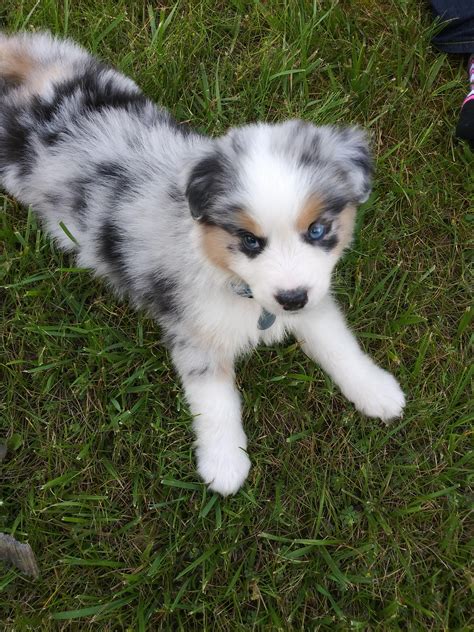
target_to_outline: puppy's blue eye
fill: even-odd
[[[313,241],[317,241],[321,239],[325,235],[327,231],[327,227],[323,224],[318,222],[313,222],[315,223],[311,224],[308,230],[308,237]]]
[[[242,242],[244,246],[247,250],[255,251],[260,249],[261,247],[260,241],[253,235],[249,233],[250,234],[245,234],[242,238]]]

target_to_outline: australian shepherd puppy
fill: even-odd
[[[401,415],[406,400],[394,376],[377,366],[359,347],[330,293],[331,272],[352,238],[357,205],[368,199],[372,168],[365,134],[357,128],[318,127],[296,119],[277,124],[257,123],[231,129],[221,138],[210,138],[177,123],[170,114],[144,96],[135,83],[70,41],[57,39],[47,34],[21,34],[10,37],[0,34],[0,185],[38,213],[47,231],[64,250],[74,252],[78,263],[109,282],[120,295],[127,295],[135,307],[147,310],[160,324],[195,420],[197,467],[202,479],[223,496],[237,492],[250,469],[239,395],[234,382],[234,360],[260,343],[275,343],[291,332],[301,344],[304,351],[324,369],[361,413],[387,421]]]

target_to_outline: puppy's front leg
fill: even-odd
[[[295,331],[305,353],[315,360],[328,373],[344,394],[356,407],[359,411],[371,417],[378,417],[385,421],[401,416],[405,403],[405,397],[398,383],[392,375],[379,367],[363,352],[352,334],[332,297],[327,296],[315,310],[307,315],[302,314]]]
[[[195,418],[193,426],[196,434],[196,451],[198,472],[211,489],[225,496],[237,492],[247,477],[250,467],[250,461],[246,453],[247,439],[242,426],[240,400],[239,394],[234,383],[233,363],[224,360],[211,351],[198,348],[191,344],[181,340],[172,350],[173,360],[180,374],[191,411]]]

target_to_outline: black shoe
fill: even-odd
[[[459,139],[466,140],[474,151],[474,96],[464,102],[463,106],[462,106],[458,122],[456,127],[455,136]]]

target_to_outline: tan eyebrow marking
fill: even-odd
[[[261,227],[249,214],[242,210],[237,216],[238,222],[243,229],[254,235],[258,237],[264,237],[264,233]]]
[[[311,196],[303,207],[298,216],[296,221],[296,225],[298,232],[306,232],[311,224],[318,219],[324,210],[324,206],[321,200],[316,196]]]

